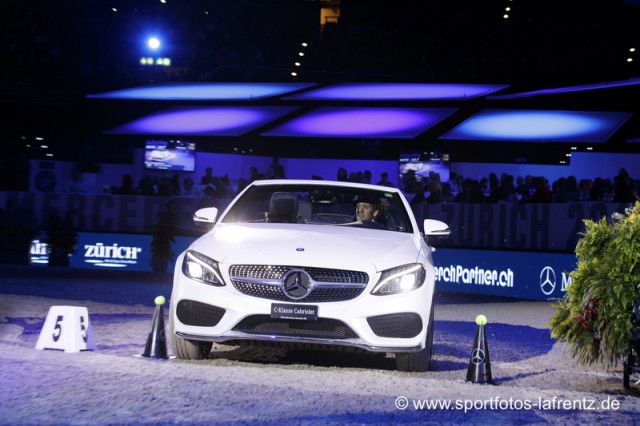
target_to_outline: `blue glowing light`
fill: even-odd
[[[247,100],[260,99],[284,94],[314,86],[314,83],[174,83],[145,86],[89,95],[88,98],[117,99],[162,100]]]
[[[294,111],[296,107],[240,107],[183,107],[167,109],[133,121],[105,132],[109,134],[177,135],[206,136],[240,136],[258,127]]]
[[[592,91],[596,90],[617,88],[640,85],[640,78],[631,78],[630,80],[607,82],[583,85],[546,89],[510,94],[490,96],[488,99],[499,100],[505,100],[526,98],[540,96],[571,93]]]
[[[160,40],[156,37],[152,37],[148,39],[147,43],[148,47],[152,49],[153,50],[157,50],[160,46]]]
[[[454,84],[424,84],[402,83],[343,83],[317,89],[302,93],[289,96],[285,99],[300,100],[378,100],[383,101],[396,100],[458,100],[471,99],[490,94],[509,87],[508,85]]]
[[[518,110],[501,110],[487,109],[478,113],[440,137],[440,139],[463,140],[525,141],[564,142],[576,142],[595,143],[604,142],[630,117],[631,113],[621,112],[594,112],[560,111]]]
[[[407,139],[414,138],[453,113],[457,109],[449,108],[379,108],[375,107],[357,108],[337,107],[333,108],[323,107],[289,121],[261,134],[267,136],[284,136],[317,137],[398,138]]]

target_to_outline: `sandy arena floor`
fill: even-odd
[[[169,424],[193,425],[286,424],[561,424],[607,423],[630,424],[640,421],[640,398],[622,388],[621,365],[610,369],[580,367],[563,352],[563,345],[552,341],[546,323],[554,311],[550,303],[496,300],[449,295],[437,295],[433,371],[415,374],[395,371],[393,357],[379,354],[216,346],[207,361],[158,360],[141,356],[151,328],[155,295],[170,296],[170,276],[155,277],[151,275],[108,271],[100,275],[89,271],[1,266],[0,273],[0,381],[5,391],[0,401],[0,425],[74,425]],[[34,349],[49,308],[62,305],[87,307],[96,344],[95,350],[77,353]],[[488,317],[487,333],[494,385],[469,384],[465,380],[476,331],[475,316],[481,313]]]

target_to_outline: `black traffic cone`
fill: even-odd
[[[163,306],[165,302],[165,299],[162,295],[155,298],[156,307],[152,322],[152,327],[146,343],[144,352],[141,356],[160,359],[168,359],[164,319]]]
[[[484,315],[478,315],[476,318],[476,324],[478,325],[473,348],[468,368],[466,381],[479,384],[493,384],[490,362],[489,352],[485,330],[485,325],[487,320]]]

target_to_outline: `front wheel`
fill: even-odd
[[[207,359],[212,347],[212,342],[206,342],[184,339],[174,334],[174,317],[171,313],[169,320],[169,324],[171,340],[171,345],[173,353],[178,359],[191,360],[200,360]]]
[[[411,353],[399,353],[395,354],[397,370],[408,372],[421,372],[428,371],[431,363],[433,347],[434,319],[434,308],[432,304],[431,308],[428,327],[425,341],[425,345],[423,349],[417,352]]]

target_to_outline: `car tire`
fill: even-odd
[[[396,363],[396,368],[398,371],[413,372],[424,372],[429,370],[431,363],[433,347],[434,321],[434,308],[432,304],[430,312],[429,322],[425,342],[425,347],[420,351],[412,353],[395,353]]]
[[[200,360],[207,359],[212,347],[212,342],[206,342],[184,339],[174,334],[174,318],[172,313],[169,319],[170,336],[172,351],[176,358],[187,360]]]

